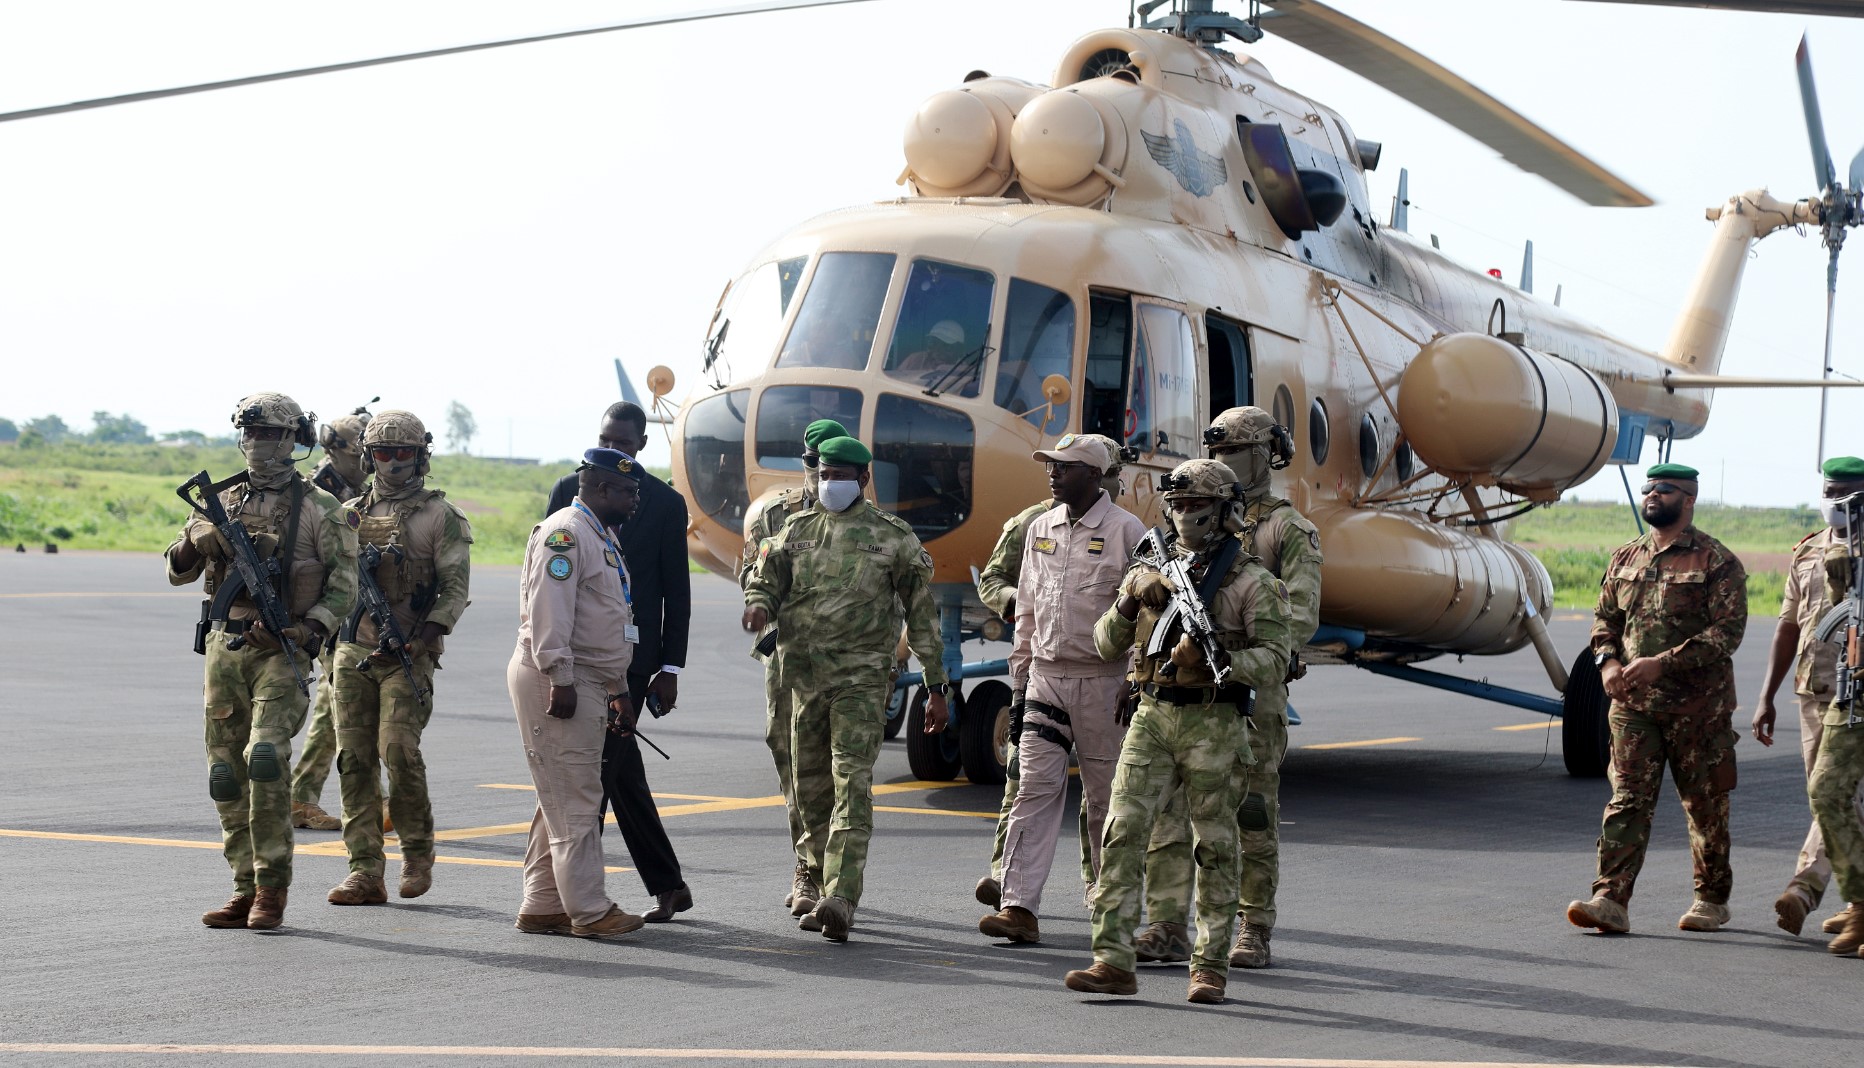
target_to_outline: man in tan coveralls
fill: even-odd
[[[639,469],[634,459],[616,450],[599,448],[585,452],[576,499],[532,529],[521,573],[518,640],[506,676],[538,800],[524,864],[524,899],[515,925],[522,932],[597,937],[627,933],[643,926],[644,918],[623,912],[606,894],[599,822],[603,792],[601,766],[605,728],[613,711],[618,729],[631,729],[634,713],[628,703],[626,677],[636,633],[630,610],[625,564],[607,530],[629,519],[638,503]]]

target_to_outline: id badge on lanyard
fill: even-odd
[[[574,506],[592,521],[601,534],[604,545],[604,562],[616,570],[621,586],[623,599],[630,611],[630,621],[624,628],[624,640],[631,644],[639,644],[639,627],[632,622],[632,605],[630,584],[621,553],[608,530],[581,501],[576,501]]]

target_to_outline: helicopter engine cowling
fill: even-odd
[[[1102,98],[1106,87],[1096,86],[1089,90],[1075,88],[1052,90],[1033,99],[1018,114],[1011,130],[1011,155],[1025,193],[1034,200],[1078,206],[1095,205],[1115,189],[1120,180],[1112,169],[1124,164],[1127,148],[1125,125],[1118,112]]]
[[[1019,111],[1042,92],[1042,87],[1018,79],[987,76],[935,94],[920,105],[906,128],[902,142],[907,165],[901,180],[910,181],[918,195],[932,197],[1000,196],[1015,180],[1011,151],[1011,128]]]
[[[1612,394],[1596,375],[1572,362],[1485,334],[1461,333],[1434,338],[1409,363],[1400,380],[1397,404],[1399,421],[1417,456],[1445,475],[1469,477],[1538,499],[1551,498],[1597,473],[1609,459],[1618,433],[1618,409]]]

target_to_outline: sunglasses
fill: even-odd
[[[1680,487],[1672,483],[1664,482],[1648,482],[1641,487],[1639,496],[1666,495],[1681,492]]]
[[[1069,462],[1049,461],[1044,464],[1049,475],[1060,475],[1072,470],[1089,468],[1087,464],[1080,462]]]
[[[376,461],[404,461],[411,460],[418,450],[414,447],[406,446],[395,447],[379,446],[369,450]]]

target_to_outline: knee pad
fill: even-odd
[[[353,750],[348,748],[340,748],[337,754],[336,761],[339,774],[353,774],[364,769],[363,763]]]
[[[248,763],[248,777],[253,782],[277,782],[282,776],[282,763],[279,758],[276,747],[271,742],[258,742],[252,745]]]
[[[231,764],[225,761],[215,761],[210,764],[209,779],[209,794],[211,799],[217,803],[227,803],[239,800],[241,796],[241,790]]]
[[[1260,832],[1271,830],[1267,800],[1264,795],[1252,792],[1246,796],[1239,810],[1238,818],[1239,826],[1246,831]]]
[[[424,760],[418,746],[401,741],[391,741],[386,745],[385,762],[388,766],[413,770],[424,770]]]

